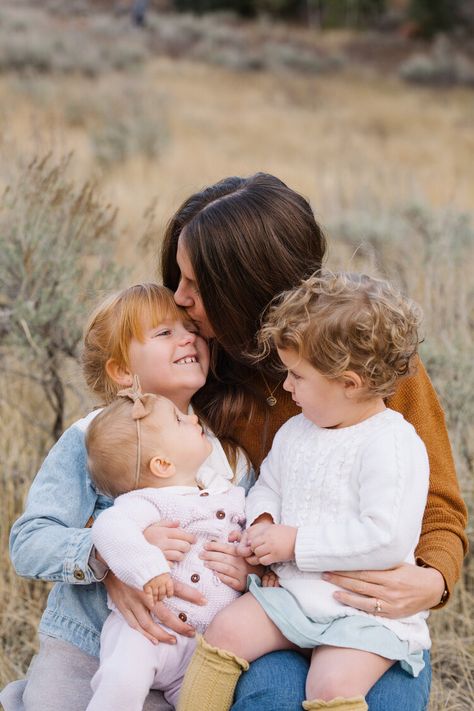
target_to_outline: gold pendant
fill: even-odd
[[[272,395],[270,395],[270,396],[266,398],[266,402],[267,402],[269,406],[273,407],[277,402],[277,399]]]

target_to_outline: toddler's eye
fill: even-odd
[[[170,335],[171,333],[171,329],[165,328],[167,329],[161,329],[154,334],[154,337],[165,336]]]

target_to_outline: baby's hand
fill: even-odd
[[[164,573],[153,578],[144,585],[144,591],[153,603],[161,602],[164,598],[173,596],[174,592],[174,588],[173,581],[169,573]]]
[[[261,579],[262,587],[280,587],[279,583],[279,579],[277,575],[272,571],[268,569],[263,575]]]

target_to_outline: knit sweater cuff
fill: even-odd
[[[444,606],[449,599],[460,574],[459,557],[454,555],[452,550],[431,547],[425,549],[420,545],[417,550],[417,555],[416,560],[417,564],[431,567],[437,570],[443,575],[448,593],[444,601],[431,609],[438,609]]]

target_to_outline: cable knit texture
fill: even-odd
[[[215,573],[206,567],[199,557],[204,545],[212,539],[227,542],[228,534],[234,530],[241,530],[245,522],[244,511],[245,493],[243,487],[233,486],[225,481],[222,488],[213,479],[212,488],[200,490],[196,487],[183,487],[147,488],[124,494],[116,499],[114,505],[102,513],[93,525],[92,536],[95,545],[114,573],[125,583],[141,589],[152,578],[165,572],[170,572],[173,578],[198,588],[208,601],[207,605],[199,606],[176,597],[166,599],[165,604],[199,631],[203,632],[217,612],[232,602],[239,594],[220,581]],[[183,560],[170,568],[160,550],[147,542],[143,535],[144,529],[162,519],[179,520],[181,528],[195,536],[197,540]],[[115,609],[109,598],[109,609]]]
[[[440,571],[444,577],[449,592],[451,592],[460,575],[463,558],[467,548],[465,530],[467,519],[466,507],[461,497],[445,423],[444,414],[423,364],[419,362],[416,375],[401,381],[395,394],[387,402],[389,407],[401,413],[414,427],[426,446],[430,464],[430,486],[420,539],[416,551],[417,562],[428,565]],[[261,397],[261,405],[254,408],[253,414],[245,411],[235,423],[232,434],[236,442],[247,451],[254,466],[257,470],[270,449],[276,431],[291,417],[298,414],[299,410],[281,384],[275,391],[277,402],[274,407],[269,407],[265,401],[267,388],[260,376],[256,375],[248,387]],[[269,383],[270,388],[274,388],[274,383]]]
[[[329,622],[334,618],[367,614],[337,602],[332,595],[337,587],[321,579],[321,572],[330,570],[388,569],[403,562],[414,563],[414,552],[419,536],[429,482],[429,466],[425,447],[412,426],[397,412],[387,409],[356,425],[337,429],[322,429],[301,415],[291,418],[276,434],[271,451],[263,463],[260,478],[247,497],[246,508],[249,525],[264,512],[272,513],[275,523],[298,527],[295,546],[295,560],[271,566],[279,577],[280,585],[293,595],[306,616],[318,622]],[[378,621],[408,643],[412,652],[430,647],[429,633],[425,620],[427,613],[421,613],[408,618],[392,620],[377,616]]]

